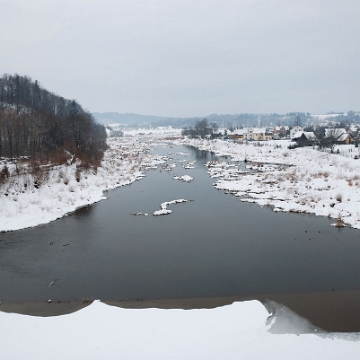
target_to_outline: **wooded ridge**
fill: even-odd
[[[42,87],[37,80],[33,80],[26,76],[4,74],[0,79],[0,158],[16,158],[25,157],[38,164],[50,163],[55,164],[63,164],[71,158],[80,160],[83,166],[97,166],[101,161],[106,146],[106,134],[105,127],[97,123],[89,112],[85,111],[75,100],[69,100],[50,92]]]

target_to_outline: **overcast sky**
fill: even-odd
[[[231,113],[252,112],[259,113],[299,111],[308,111],[313,114],[337,111],[360,110],[360,0],[131,0],[30,0],[0,0],[0,73],[26,75],[39,81],[45,88],[66,98],[74,99],[91,112],[111,111],[170,116],[205,116],[212,113]]]

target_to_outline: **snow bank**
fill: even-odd
[[[355,341],[348,341],[334,334],[322,337],[311,334],[298,336],[290,334],[278,335],[270,334],[271,326],[266,324],[269,315],[264,306],[258,301],[241,302],[219,308],[195,310],[125,309],[114,307],[96,301],[89,306],[72,314],[55,317],[34,317],[0,312],[0,330],[1,358],[6,359],[66,359],[70,358],[83,359],[117,358],[126,359],[276,359],[358,359],[360,343]],[[357,340],[354,334],[350,339]]]
[[[25,175],[15,176],[15,164],[7,164],[13,176],[8,184],[0,186],[0,231],[8,231],[26,228],[53,221],[81,207],[89,205],[104,199],[104,191],[129,184],[144,177],[145,172],[167,161],[167,157],[154,155],[149,152],[152,148],[150,143],[141,142],[131,138],[112,138],[107,140],[109,148],[105,153],[102,165],[98,168],[97,173],[90,171],[78,173],[76,164],[51,168],[37,180],[31,175]],[[35,185],[36,180],[40,185]]]
[[[208,140],[180,138],[176,139],[170,137],[180,135],[180,129],[161,129],[155,132],[152,128],[148,134],[151,139],[147,142],[141,142],[131,137],[108,139],[109,148],[97,173],[87,172],[77,176],[76,165],[57,167],[48,172],[47,179],[40,179],[42,185],[34,186],[34,177],[26,175],[14,178],[8,185],[0,187],[0,231],[16,230],[53,221],[83,206],[87,206],[105,198],[103,192],[109,189],[129,184],[144,177],[146,171],[156,168],[160,164],[164,164],[166,170],[171,171],[177,164],[168,164],[169,157],[150,154],[154,144],[159,145],[161,140],[171,138],[174,143],[194,146],[202,150],[212,151],[221,156],[231,157],[233,162],[247,160],[248,167],[246,171],[229,162],[216,163],[209,165],[209,175],[216,179],[215,187],[242,197],[242,201],[256,203],[262,206],[270,205],[276,211],[307,213],[330,217],[360,230],[360,172],[359,161],[352,158],[359,153],[357,149],[350,145],[338,146],[340,156],[307,148],[288,149],[289,140],[282,140],[259,142],[251,142],[244,144],[219,140]],[[161,209],[155,215],[170,214],[171,210]],[[192,177],[184,175],[178,178],[184,181],[191,181]],[[184,169],[192,169],[195,161],[185,164]],[[15,165],[8,164],[11,172],[15,174]],[[142,130],[133,132],[139,134]]]
[[[346,145],[337,147],[344,156],[321,152],[312,148],[299,148],[291,150],[287,148],[289,141],[285,140],[254,142],[243,144],[218,140],[184,139],[177,142],[194,146],[202,150],[212,151],[221,156],[231,157],[233,161],[247,161],[248,166],[247,171],[230,166],[228,162],[213,163],[209,164],[209,175],[217,180],[214,186],[218,189],[222,189],[242,197],[242,201],[256,203],[262,206],[270,205],[277,211],[304,213],[319,215],[341,220],[353,228],[360,229],[360,162],[352,157],[358,154],[358,149],[353,146]]]
[[[172,137],[176,136],[176,137],[181,135],[181,133],[182,129],[177,128],[173,128],[170,126],[166,127],[150,128],[129,129],[125,129],[123,130],[124,136],[145,136],[158,137],[163,138],[167,136]]]

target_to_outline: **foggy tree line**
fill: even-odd
[[[211,135],[213,132],[218,130],[218,126],[215,122],[211,123],[210,124],[206,118],[205,119],[197,121],[195,123],[193,127],[183,129],[182,131],[182,135],[184,136],[188,136],[191,138],[195,138],[197,137],[204,138]]]
[[[15,158],[26,156],[33,160],[43,163],[50,161],[54,163],[64,163],[73,154],[87,164],[98,164],[102,158],[106,145],[106,132],[104,126],[97,124],[91,114],[83,110],[81,106],[74,100],[67,100],[42,88],[37,81],[33,81],[28,77],[5,75],[0,79],[0,157]]]

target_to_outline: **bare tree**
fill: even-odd
[[[294,126],[302,126],[302,122],[300,117],[301,116],[297,115],[294,121]]]
[[[330,152],[333,154],[336,143],[337,140],[335,136],[336,132],[335,128],[330,130],[328,130],[326,136],[322,137],[319,141],[319,148],[322,149],[330,149]]]
[[[5,75],[0,78],[0,156],[12,157],[29,156],[36,162],[49,161],[66,161],[65,152],[70,152],[82,160],[92,164],[97,164],[101,161],[104,151],[107,147],[106,142],[106,132],[104,126],[97,124],[91,114],[85,112],[75,100],[67,100],[42,88],[37,81],[33,82],[29,77]]]

